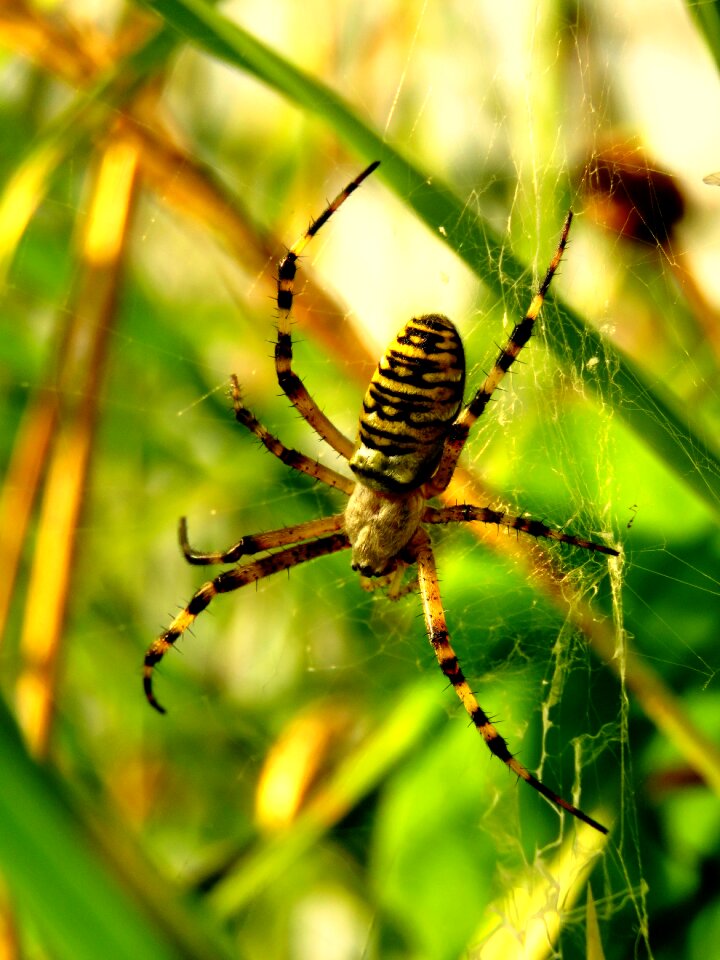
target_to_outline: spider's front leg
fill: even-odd
[[[354,452],[354,444],[329,419],[317,405],[292,367],[293,355],[291,329],[291,318],[298,259],[306,246],[342,204],[379,165],[379,160],[371,164],[344,188],[326,208],[320,216],[312,221],[307,231],[294,243],[278,266],[277,291],[278,322],[275,361],[278,383],[290,401],[319,436],[348,461]]]
[[[429,499],[441,493],[448,487],[456,467],[458,460],[474,424],[483,413],[494,393],[529,340],[553,278],[562,258],[566,246],[573,215],[569,210],[564,223],[560,240],[544,277],[524,317],[515,326],[505,345],[501,348],[493,366],[480,387],[448,431],[441,460],[433,476],[424,486],[425,497]]]
[[[518,776],[553,803],[605,835],[608,831],[605,827],[547,787],[520,763],[511,753],[507,743],[482,709],[467,682],[451,644],[440,593],[437,572],[429,537],[422,529],[413,540],[418,568],[418,579],[427,633],[440,667],[461,701],[473,724],[482,737],[493,755],[500,759]]]

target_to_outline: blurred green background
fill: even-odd
[[[280,2],[12,3],[0,8],[0,268],[3,284],[0,378],[4,402],[0,512],[2,667],[0,826],[0,957],[259,957],[286,958],[706,957],[720,918],[719,579],[720,188],[718,4],[525,2]],[[383,164],[306,250],[299,269],[294,332],[296,368],[323,409],[351,437],[373,362],[409,315],[434,311],[452,315],[465,339],[470,386],[477,385],[529,300],[555,248],[566,209],[576,211],[571,241],[537,334],[467,448],[457,495],[621,546],[618,563],[490,530],[440,529],[433,533],[450,631],[474,690],[524,764],[612,829],[607,841],[556,811],[489,757],[435,666],[415,595],[394,602],[362,590],[345,553],[319,560],[215,601],[157,671],[156,690],[169,715],[151,712],[141,692],[142,654],[209,572],[186,564],[177,545],[177,518],[186,515],[195,549],[225,549],[242,536],[341,511],[344,497],[291,473],[233,421],[228,376],[238,374],[247,406],[289,446],[339,466],[278,390],[272,358],[275,264],[330,198],[373,158]]]

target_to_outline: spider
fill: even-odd
[[[347,461],[355,481],[286,446],[263,426],[243,403],[237,377],[230,378],[235,418],[287,466],[344,493],[349,499],[343,512],[269,532],[243,537],[226,551],[201,553],[190,548],[185,517],[180,520],[179,539],[185,559],[193,565],[231,564],[269,550],[269,555],[238,565],[202,585],[169,626],[150,646],[144,658],[144,690],[148,701],[160,714],[165,712],[153,694],[152,679],[155,666],[217,594],[230,592],[277,572],[344,549],[352,550],[352,565],[367,587],[379,582],[393,598],[401,595],[403,574],[412,564],[417,567],[416,587],[420,595],[427,635],[440,667],[492,754],[552,803],[605,834],[606,828],[546,786],[517,760],[471,691],[452,647],[440,594],[438,576],[427,525],[469,521],[492,524],[616,557],[616,549],[564,533],[538,521],[471,504],[437,507],[429,502],[447,488],[470,431],[529,338],[566,244],[573,213],[568,213],[555,254],[524,318],[517,323],[487,376],[464,407],[465,362],[462,341],[453,323],[440,313],[412,318],[400,331],[381,358],[364,397],[357,442],[350,441],[321,411],[293,369],[291,318],[298,258],[311,239],[380,163],[375,161],[349,183],[290,249],[279,264],[277,282],[278,321],[275,360],[278,383],[294,407],[325,442]]]

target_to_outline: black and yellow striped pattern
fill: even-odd
[[[574,213],[569,211],[564,222],[559,243],[542,281],[523,319],[515,325],[507,341],[500,351],[490,371],[450,431],[442,464],[425,492],[428,497],[435,496],[447,488],[454,472],[459,457],[473,425],[483,413],[488,403],[533,333],[534,326],[544,302],[552,280],[564,254]]]
[[[326,208],[320,216],[311,221],[310,225],[303,235],[292,246],[280,262],[278,269],[277,286],[277,303],[280,313],[288,315],[291,313],[294,295],[294,283],[297,270],[297,261],[305,247],[343,203],[362,183],[369,176],[379,167],[381,161],[375,161],[367,167],[342,190]]]
[[[388,493],[401,493],[416,489],[433,475],[442,455],[445,440],[462,404],[465,376],[465,360],[462,342],[454,324],[444,315],[430,314],[415,318],[405,325],[382,356],[365,395],[360,419],[358,444],[349,464],[360,482],[373,489]]]
[[[552,802],[603,834],[608,834],[607,828],[549,788],[530,772],[511,752],[507,743],[480,705],[465,677],[451,643],[441,599],[437,571],[429,538],[423,530],[417,537],[417,552],[418,578],[427,634],[441,670],[451,685],[477,730],[493,755],[499,759],[515,774]]]
[[[230,592],[275,573],[289,569],[301,563],[348,548],[351,544],[346,534],[339,532],[334,534],[295,545],[248,564],[235,567],[204,583],[195,593],[188,604],[173,620],[167,629],[151,644],[145,655],[143,669],[143,685],[146,698],[151,706],[160,713],[166,713],[154,695],[152,682],[154,669],[166,654],[218,594]]]
[[[293,350],[291,330],[291,318],[298,261],[305,247],[338,209],[379,166],[379,161],[374,161],[342,190],[326,208],[320,216],[313,220],[307,230],[291,247],[279,263],[277,281],[277,300],[278,314],[277,337],[275,348],[275,361],[278,383],[283,391],[302,416],[331,447],[344,458],[349,458],[353,450],[352,444],[313,401],[301,379],[293,370]]]
[[[612,556],[618,556],[618,551],[608,546],[553,528],[538,520],[529,517],[514,515],[487,507],[481,507],[469,504],[459,504],[438,509],[426,506],[422,522],[437,524],[444,524],[456,522],[479,522],[525,533],[534,538],[541,538],[561,542],[593,552],[597,552]]]

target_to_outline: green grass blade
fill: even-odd
[[[241,864],[219,883],[210,896],[215,912],[221,916],[233,916],[242,910],[297,859],[308,850],[345,815],[359,804],[394,769],[415,750],[441,716],[434,690],[435,684],[424,681],[408,688],[381,724],[333,773],[314,798],[300,814],[289,829],[261,841],[254,850],[246,854]]]
[[[346,143],[367,159],[382,159],[381,176],[400,198],[467,263],[481,281],[519,315],[526,306],[527,284],[520,282],[528,270],[513,256],[488,224],[475,216],[468,216],[465,204],[443,183],[425,173],[394,150],[333,91],[288,62],[201,0],[144,0],[192,42],[228,62],[256,76],[297,104],[325,118]],[[572,355],[584,384],[614,402],[620,415],[713,511],[720,515],[720,459],[685,416],[679,413],[631,361],[605,341],[571,309],[558,301],[558,319],[548,326],[547,343],[562,359]],[[600,358],[588,368],[581,359]],[[502,261],[502,277],[497,269]]]
[[[132,892],[118,879],[121,874],[98,848],[93,834],[52,772],[34,761],[27,752],[5,702],[0,700],[0,755],[3,759],[3,781],[0,790],[0,867],[14,898],[34,919],[53,957],[75,960],[127,960],[133,956],[145,960],[169,960],[173,958],[227,958],[230,954],[207,939],[184,910],[175,922],[178,909],[158,878],[158,901],[162,906],[162,915],[156,903],[155,910],[137,890]]]
[[[686,6],[689,14],[694,21],[699,32],[704,36],[709,49],[715,60],[717,66],[720,71],[720,0],[707,0],[707,2],[698,2],[698,0],[686,0]]]

